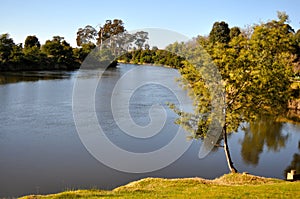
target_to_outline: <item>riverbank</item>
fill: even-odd
[[[129,184],[119,187],[111,191],[103,190],[79,190],[67,191],[60,193],[48,195],[33,195],[22,197],[23,199],[44,198],[125,198],[234,198],[254,198],[299,198],[300,192],[300,181],[294,182],[289,182],[282,180],[271,178],[267,178],[245,174],[227,174],[222,177],[210,180],[199,178],[166,179],[158,178],[147,178],[129,183]]]
[[[124,60],[118,60],[118,64],[129,64],[143,66],[154,66],[163,67],[177,69],[176,66],[171,66],[162,64],[154,63],[150,63],[138,62],[138,63],[131,61],[127,62]]]
[[[50,63],[46,63],[42,64],[12,64],[0,65],[0,72],[15,72],[34,71],[58,71],[75,70],[80,68],[80,63],[74,63],[69,65],[63,64]]]

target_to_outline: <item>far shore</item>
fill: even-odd
[[[124,60],[118,60],[118,63],[121,64],[128,64],[139,65],[144,66],[142,65],[155,66],[170,68],[177,69],[173,66],[170,66],[161,64],[149,63],[142,63],[140,62],[136,63],[132,61],[128,62],[127,62]]]

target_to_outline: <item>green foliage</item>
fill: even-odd
[[[76,69],[90,53],[92,57],[93,61],[98,61],[106,65],[114,66],[118,65],[116,59],[130,50],[138,48],[139,50],[146,49],[143,53],[135,57],[134,62],[139,63],[151,63],[154,61],[152,52],[150,52],[150,47],[146,42],[148,39],[148,32],[140,31],[130,35],[126,30],[121,19],[115,19],[113,20],[106,20],[105,24],[101,26],[98,32],[95,28],[90,25],[78,29],[77,34],[76,42],[79,48],[72,48],[69,43],[65,41],[63,37],[58,36],[54,36],[52,40],[47,40],[44,45],[41,46],[37,36],[29,36],[26,38],[24,48],[20,45],[15,44],[8,34],[0,35],[0,70],[12,70],[16,71],[21,70],[65,70]],[[132,61],[132,55],[122,56],[128,62]],[[90,52],[96,47],[95,40],[100,47],[92,53]],[[178,60],[174,60],[169,63],[178,62]]]
[[[222,76],[222,80],[225,87],[226,123],[227,132],[232,132],[236,131],[240,123],[253,120],[259,116],[267,114],[278,115],[285,111],[287,107],[287,103],[291,96],[291,84],[290,79],[294,62],[294,43],[293,34],[289,25],[282,20],[274,21],[255,26],[251,38],[249,39],[240,33],[235,35],[231,40],[217,39],[215,38],[223,38],[215,31],[219,28],[222,34],[228,31],[223,31],[227,27],[226,23],[215,23],[210,35],[209,40],[214,45],[205,45],[207,52],[209,52],[215,64],[218,68]],[[195,129],[202,131],[207,122],[209,117],[203,118],[203,116],[209,115],[211,104],[211,99],[205,82],[202,77],[201,71],[189,63],[185,63],[185,67],[180,70],[185,88],[188,88],[198,106],[195,110],[195,115],[201,115],[200,120],[207,120],[198,123],[198,128],[189,128],[194,130],[192,134],[197,135],[196,138],[200,135],[205,136],[205,133],[195,133]],[[202,60],[204,65],[206,60]],[[186,122],[181,124],[185,126]],[[199,39],[204,43],[203,39]]]
[[[73,51],[74,57],[80,62],[82,62],[87,56],[96,46],[95,44],[91,43],[83,43],[85,44],[81,44],[81,48],[74,48]]]
[[[9,38],[9,34],[5,33],[7,34],[2,34],[0,37],[0,61],[1,63],[5,63],[9,61],[14,50],[15,44],[12,38]]]
[[[127,53],[126,53],[119,58],[119,60],[126,63],[143,64],[148,64],[163,65],[178,69],[182,67],[183,65],[182,61],[185,59],[177,55],[166,50],[162,50],[155,48],[153,49],[147,49],[143,50],[143,49],[134,50]]]
[[[230,28],[230,38],[231,40],[236,37],[238,37],[241,33],[240,28],[238,27],[232,27],[234,28]]]
[[[75,64],[75,60],[73,54],[73,49],[70,45],[70,44],[65,41],[63,37],[58,36],[54,36],[52,40],[47,40],[46,42],[42,47],[42,52],[46,54],[53,64],[59,64],[67,66],[69,70],[70,69],[73,68]]]
[[[300,28],[295,34],[295,41],[297,45],[297,47],[300,47]]]
[[[38,70],[66,70],[78,68],[79,64],[75,59],[73,53],[73,49],[70,44],[65,41],[63,37],[57,36],[53,37],[53,40],[47,40],[45,44],[41,47],[39,40],[36,36],[26,36],[24,48],[23,49],[22,44],[15,44],[8,34],[0,35],[0,71],[15,71]]]
[[[150,50],[150,46],[146,42],[148,39],[148,33],[144,31],[139,31],[135,33],[131,34],[126,31],[123,21],[119,19],[115,19],[113,20],[106,20],[105,24],[99,28],[98,33],[92,26],[88,25],[84,28],[78,29],[77,36],[77,45],[82,47],[73,50],[75,58],[81,62],[88,54],[92,55],[89,57],[90,61],[93,60],[90,64],[99,61],[101,66],[105,66],[111,62],[114,62],[109,66],[116,66],[117,60],[121,55],[121,60],[127,62],[142,63],[148,63],[153,62],[151,52],[147,52]],[[133,49],[143,50],[143,46],[147,51],[143,51],[142,58],[140,54],[132,54],[127,52]],[[99,47],[93,53],[92,51],[96,46],[92,41],[96,40]],[[133,55],[134,56],[133,61],[132,59]],[[139,50],[138,53],[141,53]]]
[[[223,21],[219,22],[215,22],[211,31],[209,35],[210,42],[213,43],[219,42],[222,43],[228,43],[230,39],[230,30],[228,26],[228,24]]]
[[[40,48],[41,46],[39,41],[37,37],[35,36],[28,36],[25,41],[25,45],[23,49],[24,57],[24,63],[26,63],[28,65],[39,66],[37,65],[46,64],[47,62],[46,58],[46,54],[42,53],[41,49]]]
[[[24,48],[30,48],[35,47],[40,48],[40,46],[41,46],[39,41],[37,37],[35,35],[33,36],[27,36],[26,40],[25,38],[25,43]]]
[[[296,63],[294,67],[293,70],[295,74],[294,76],[299,78],[300,76],[300,29],[295,33],[294,37],[295,45],[296,52],[296,56],[297,64]]]
[[[116,57],[128,49],[128,46],[122,46],[129,42],[133,43],[139,38],[139,45],[144,46],[144,42],[146,41],[148,32],[138,33],[134,35],[131,35],[126,32],[122,20],[115,19],[113,20],[107,20],[103,27],[102,25],[98,33],[92,26],[88,25],[83,28],[78,29],[76,41],[79,48],[72,48],[69,43],[65,41],[63,37],[58,36],[54,36],[52,40],[47,40],[44,45],[41,46],[40,42],[36,36],[27,36],[24,47],[23,49],[21,44],[15,44],[8,34],[4,34],[0,35],[0,70],[4,71],[41,70],[68,70],[77,69],[83,61],[92,51],[96,46],[93,41],[97,40],[99,44],[105,44],[104,51],[96,53],[95,57],[100,59],[97,61],[106,62],[108,61],[113,62],[110,66],[116,66],[117,63],[115,59]],[[146,35],[146,38],[141,36]],[[106,39],[107,41],[103,43]]]
[[[224,107],[225,121],[213,114],[216,106],[214,106],[215,93],[211,87],[213,84],[215,75],[213,70],[209,71],[211,67],[211,63],[201,47],[190,48],[187,43],[186,48],[188,52],[185,52],[187,59],[193,55],[197,58],[192,63],[184,62],[184,67],[180,68],[182,86],[188,90],[191,97],[194,101],[194,113],[185,113],[175,107],[171,107],[181,117],[175,122],[191,133],[191,138],[197,139],[209,136],[209,127],[213,124],[214,120],[220,120],[219,124],[223,125],[224,148],[229,168],[233,173],[235,170],[232,163],[227,145],[227,138],[226,133],[236,132],[241,123],[254,121],[263,116],[268,115],[277,116],[283,114],[287,109],[288,101],[292,98],[291,79],[297,56],[295,37],[292,29],[287,22],[288,17],[283,14],[279,14],[279,20],[275,20],[255,26],[249,35],[243,34],[236,28],[229,29],[225,22],[216,22],[208,38],[202,37],[197,38],[198,43],[204,45],[203,46],[210,56],[222,77],[221,82],[224,86],[225,91],[221,98],[224,102]],[[210,74],[211,78],[207,78]],[[211,81],[206,80],[212,78]],[[221,99],[219,103],[223,103]]]
[[[149,47],[146,43],[144,51],[141,47],[143,46],[143,44],[139,44],[137,49],[128,52],[120,57],[119,60],[120,60],[127,63],[142,64],[148,64],[163,65],[178,69],[182,67],[183,65],[182,61],[185,59],[175,53],[179,53],[179,49],[184,47],[184,44],[175,42],[174,44],[170,44],[165,50],[158,49],[155,45],[150,51],[150,45]],[[144,38],[148,34],[137,32],[134,36],[142,34]],[[139,39],[137,39],[135,43],[139,43],[138,42]],[[139,38],[142,36],[137,36],[137,38]],[[145,42],[145,40],[142,41]]]

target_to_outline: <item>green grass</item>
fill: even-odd
[[[170,179],[152,178],[148,178],[133,182],[110,191],[98,190],[86,190],[68,191],[56,194],[41,196],[43,195],[32,195],[23,197],[24,199],[45,198],[54,198],[58,199],[63,198],[137,198],[300,198],[300,181],[296,182],[288,182],[276,179],[259,177],[247,174],[227,174],[219,178],[212,180],[207,180],[199,178]]]

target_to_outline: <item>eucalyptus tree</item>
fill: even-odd
[[[97,33],[96,29],[90,25],[87,25],[83,28],[79,28],[77,32],[77,35],[76,40],[77,46],[82,46],[84,44],[93,44],[96,39]]]
[[[135,43],[138,48],[138,49],[142,49],[145,43],[149,38],[148,37],[148,32],[143,31],[139,31],[134,34],[135,39]]]
[[[102,27],[101,25],[99,32],[98,30],[97,44],[100,45],[106,40],[110,38],[115,35],[117,35],[126,31],[123,21],[119,19],[116,19],[112,20],[106,20],[105,24]]]

